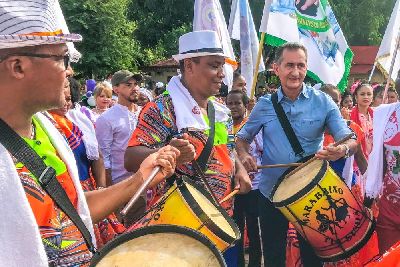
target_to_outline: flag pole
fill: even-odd
[[[387,104],[387,100],[386,98],[387,96],[387,92],[390,84],[391,78],[393,72],[394,66],[396,59],[398,50],[400,47],[400,29],[399,29],[396,40],[396,44],[395,48],[391,62],[391,66],[390,67],[388,76],[384,92],[383,97],[383,103]]]
[[[262,32],[261,35],[260,39],[258,52],[257,57],[256,66],[255,64],[255,69],[253,77],[251,93],[250,98],[253,99],[255,94],[255,89],[257,82],[259,67],[261,59],[263,49],[265,34],[265,32]]]
[[[375,61],[369,77],[368,82],[369,84],[371,80],[374,72],[376,68],[376,63]]]

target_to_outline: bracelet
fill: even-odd
[[[343,145],[345,148],[346,149],[345,152],[344,158],[349,158],[350,156],[350,149],[348,145],[347,144],[343,144]]]

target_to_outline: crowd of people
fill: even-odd
[[[32,8],[17,1],[2,1],[0,5],[0,14],[9,17],[7,27],[0,26],[0,129],[0,212],[5,216],[1,223],[0,237],[5,244],[0,251],[0,263],[5,266],[88,266],[94,254],[106,244],[125,233],[157,203],[176,182],[187,178],[199,186],[207,189],[212,197],[235,222],[242,237],[222,254],[228,266],[323,266],[323,261],[315,252],[308,237],[297,233],[287,218],[273,203],[272,196],[277,184],[288,171],[287,167],[260,168],[261,165],[293,164],[314,158],[328,162],[359,203],[372,210],[377,223],[375,231],[358,250],[348,257],[324,266],[361,266],[373,263],[400,240],[400,153],[400,108],[398,91],[391,86],[385,93],[385,84],[356,81],[343,94],[333,85],[312,86],[304,83],[307,71],[307,49],[300,43],[287,43],[277,48],[272,67],[281,85],[259,86],[255,98],[249,98],[246,81],[238,69],[233,76],[233,86],[227,94],[221,94],[225,57],[218,35],[215,31],[197,31],[186,33],[179,38],[179,53],[173,56],[180,66],[180,74],[173,77],[167,84],[157,83],[154,90],[144,88],[142,75],[121,69],[103,81],[87,80],[83,87],[75,80],[70,58],[71,47],[66,43],[82,41],[81,35],[60,33],[51,7],[40,13],[39,26],[31,24]],[[160,171],[128,212],[121,216],[121,211],[146,180],[157,165]],[[245,249],[250,254],[246,264]],[[330,223],[325,217],[320,222]],[[239,192],[233,198],[231,191]]]

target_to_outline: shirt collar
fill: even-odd
[[[128,107],[122,105],[118,103],[115,103],[114,106],[116,106],[121,109],[125,111],[129,112],[129,111]],[[140,111],[140,107],[139,106],[135,104],[136,108],[136,111],[133,113],[138,113],[136,112]]]
[[[304,83],[303,82],[302,89],[302,90],[299,96],[303,95],[305,98],[309,98],[309,94],[307,89],[307,85]],[[283,93],[281,85],[278,89],[277,93],[278,95],[278,102],[280,102],[283,98],[285,95]]]

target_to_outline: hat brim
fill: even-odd
[[[0,35],[0,49],[10,48],[14,48],[30,46],[35,46],[49,44],[58,44],[70,42],[78,42],[82,41],[82,36],[78,34],[64,34],[61,36],[49,36],[27,35]]]
[[[173,55],[172,57],[178,62],[184,59],[189,58],[199,57],[206,56],[221,56],[227,58],[229,58],[230,57],[224,54],[225,53],[221,53],[203,52],[199,52],[195,53],[191,53],[181,54]]]
[[[128,76],[122,81],[120,82],[123,83],[127,82],[131,79],[135,79],[136,82],[141,82],[143,80],[143,76],[140,74],[134,74],[129,76]]]

